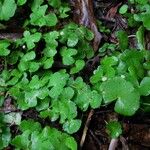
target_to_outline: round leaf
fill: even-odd
[[[138,109],[140,105],[140,97],[138,92],[135,91],[130,93],[127,92],[126,95],[123,96],[119,98],[118,99],[115,105],[115,108],[114,108],[117,113],[127,116],[131,116],[135,114],[135,113]]]
[[[71,74],[73,74],[77,73],[82,70],[85,65],[85,62],[82,60],[77,60],[75,63],[75,67],[73,67],[70,71]]]
[[[121,135],[119,134],[122,134],[122,128],[119,122],[115,121],[110,121],[112,122],[109,122],[106,126],[107,129],[109,134],[110,134],[111,138],[117,138]]]
[[[76,46],[77,42],[78,44],[78,38],[77,34],[73,33],[69,35],[68,39],[67,44],[69,47],[73,47]]]
[[[150,77],[144,77],[140,84],[139,90],[140,94],[144,96],[148,96],[150,93]]]
[[[128,9],[128,5],[124,4],[124,6],[123,4],[119,10],[120,15],[121,14],[125,14],[126,13]]]
[[[2,0],[4,1],[0,2],[0,20],[5,20],[5,21],[9,20],[12,16],[14,16],[17,6],[15,2],[15,0]]]
[[[78,131],[81,125],[81,120],[75,119],[77,120],[71,120],[64,123],[63,126],[64,131],[69,132],[67,133],[72,134]]]
[[[72,137],[68,137],[65,141],[66,144],[68,148],[70,148],[72,150],[77,150],[77,144],[74,138]]]

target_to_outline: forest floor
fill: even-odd
[[[150,150],[150,114],[143,112],[138,113],[131,117],[125,117],[118,114],[114,112],[113,104],[108,106],[103,106],[98,109],[94,110],[89,110],[84,113],[82,111],[80,114],[82,117],[82,127],[77,133],[73,134],[78,143],[83,150],[107,150],[111,146],[110,143],[113,144],[113,148],[115,147],[119,150]],[[102,38],[100,46],[105,42],[110,43],[117,44],[118,42],[114,35],[119,29],[126,30],[132,34],[133,31],[128,28],[126,20],[122,15],[118,13],[118,9],[120,5],[127,1],[113,0],[115,1],[107,0],[94,0],[94,14],[97,20],[101,21],[106,29],[108,29],[111,31],[108,35],[106,31],[102,33]],[[115,142],[111,140],[106,130],[106,123],[110,120],[118,120],[123,126],[123,134],[119,138],[115,140]],[[38,114],[32,109],[23,112],[23,118],[30,118],[38,121]],[[134,38],[131,37],[129,42],[130,42],[131,47],[135,47],[136,43],[135,44]],[[11,126],[11,132],[14,134],[18,132],[15,126]],[[19,23],[11,21],[9,26],[11,26],[10,29]],[[40,120],[41,124],[47,124],[50,122],[46,120]],[[58,126],[55,122],[54,126],[59,128],[59,124]],[[93,67],[90,63],[88,67]],[[150,50],[150,46],[146,48]],[[9,102],[5,105],[9,106]],[[7,150],[12,148],[7,147]],[[87,72],[90,70],[84,70]],[[24,12],[21,13],[24,14]],[[0,66],[1,68],[1,63]]]

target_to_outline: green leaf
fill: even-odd
[[[32,25],[36,25],[41,27],[45,25],[46,25],[45,16],[46,11],[48,7],[48,5],[44,5],[42,6],[35,6],[34,10],[33,8],[33,13],[31,13],[30,18],[30,22]]]
[[[8,85],[14,85],[18,82],[19,78],[18,77],[14,77],[8,81],[7,84]]]
[[[41,84],[41,86],[45,86],[49,81],[51,73],[49,70],[46,74],[45,72],[44,75],[42,74],[43,75],[40,80]]]
[[[56,25],[58,21],[57,16],[56,17],[55,13],[49,13],[49,14],[45,16],[45,21],[47,26],[51,27]]]
[[[37,97],[40,99],[46,100],[44,99],[49,96],[49,89],[46,87],[41,88],[39,89],[39,93]]]
[[[28,52],[22,57],[21,61],[27,62],[28,61],[35,59],[36,56],[35,51],[31,51],[29,52]]]
[[[92,98],[91,91],[89,87],[89,85],[88,87],[85,83],[85,86],[82,88],[78,90],[77,89],[77,94],[75,100],[75,102],[77,105],[81,110],[86,111],[88,109],[90,102],[94,99],[90,99]]]
[[[138,23],[134,18],[136,16],[132,15],[128,18],[127,22],[128,21],[129,28],[130,27],[135,27],[139,24]]]
[[[130,116],[134,114],[137,110],[139,107],[139,103],[140,97],[138,92],[136,92],[132,84],[129,82],[120,77],[117,77],[110,79],[102,83],[100,89],[101,87],[102,96],[103,94],[104,103],[109,103],[115,100],[117,100],[116,104],[115,105],[115,111],[123,115]]]
[[[103,60],[102,58],[100,69],[99,67],[97,71],[96,69],[94,72],[94,74],[91,78],[91,82],[101,81],[108,80],[106,79],[111,78],[115,76],[116,72],[115,66],[116,67],[118,63],[118,61],[119,61],[117,57],[113,56],[109,57],[106,56]]]
[[[8,114],[5,114],[4,117],[4,121],[7,123],[16,125],[20,125],[21,121],[21,113],[12,112]]]
[[[24,120],[21,124],[22,128],[23,128],[22,132],[24,132],[20,135],[18,135],[13,139],[11,144],[17,149],[28,149],[37,150],[35,149],[42,150],[44,149],[49,150],[69,150],[69,149],[73,150],[77,150],[77,144],[73,137],[72,137],[65,133],[63,133],[54,128],[46,127],[45,127],[42,129],[40,124],[31,120],[26,121]]]
[[[69,75],[63,72],[57,72],[55,73],[50,76],[50,80],[48,86],[48,87],[52,87],[49,93],[50,97],[55,98],[56,98],[60,95],[62,91],[64,86],[65,86],[67,81],[69,77]]]
[[[78,37],[76,33],[73,33],[68,36],[67,45],[69,47],[73,47],[77,45],[79,39],[78,38]]]
[[[5,56],[9,55],[10,51],[8,48],[10,44],[8,41],[2,40],[0,42],[0,56]]]
[[[94,70],[93,74],[90,79],[90,81],[93,85],[94,84],[98,82],[102,79],[103,75],[103,70],[101,66],[100,66],[95,70]]]
[[[50,101],[48,97],[47,96],[44,100],[44,103],[43,100],[38,100],[38,106],[37,104],[36,109],[39,113],[40,112],[44,110],[48,109]]]
[[[67,143],[66,142],[68,138],[72,138],[72,141],[70,142],[73,142],[73,138],[67,134],[61,132],[53,128],[49,129],[51,128],[46,127],[47,129],[48,130],[44,132],[48,134],[46,135],[50,135],[49,138],[49,142],[50,140],[53,145],[55,150],[66,150],[70,149],[69,146],[71,145],[68,145],[70,144],[66,145]],[[75,139],[74,141],[75,143],[74,144],[76,143],[77,144],[75,141]],[[75,150],[77,150],[76,148]]]
[[[117,33],[117,37],[119,42],[119,46],[121,50],[124,50],[128,48],[128,36],[126,32],[124,31],[118,31]]]
[[[106,67],[106,68],[110,66],[114,66],[117,65],[118,61],[118,58],[116,56],[112,56],[110,57],[106,57],[102,60],[101,64],[105,67]]]
[[[136,2],[143,5],[147,3],[149,1],[147,0],[135,0],[135,2]]]
[[[22,132],[24,132],[28,130],[28,132],[33,133],[31,132],[37,131],[41,131],[42,127],[41,129],[41,126],[39,122],[34,122],[34,121],[30,119],[28,120],[23,120],[20,125],[19,127]]]
[[[86,40],[91,41],[94,37],[94,35],[92,31],[91,31],[87,28],[83,26],[82,25],[79,29],[82,34],[84,35],[85,39],[88,39]]]
[[[146,49],[145,48],[145,43],[144,34],[145,30],[143,26],[139,27],[137,32],[136,33],[136,37],[138,42],[138,46],[140,50]]]
[[[49,27],[54,26],[58,23],[56,22],[58,22],[57,17],[55,14],[56,13],[50,13],[47,15],[45,14],[48,7],[48,5],[42,5],[44,6],[39,6],[34,8],[33,11],[33,12],[30,16],[31,20],[30,21],[32,25],[36,25],[41,27],[44,26],[51,26]]]
[[[24,5],[27,1],[28,0],[18,0],[17,3],[17,5],[22,6],[20,5]]]
[[[84,83],[82,78],[81,77],[77,77],[74,81],[71,77],[68,84],[70,85],[68,86],[72,86],[70,87],[77,89],[75,90],[80,90],[86,86],[86,84]]]
[[[19,59],[19,57],[22,57],[23,53],[19,51],[16,50],[16,51],[11,52],[11,53],[8,57],[7,59],[8,63],[12,65],[16,64]]]
[[[31,80],[29,84],[29,87],[32,89],[39,89],[41,86],[39,79],[39,76],[35,75],[34,75]]]
[[[114,50],[115,52],[116,45],[114,44],[104,43],[102,47],[99,48],[100,55],[104,56],[102,55],[104,54],[109,50],[113,52]]]
[[[60,6],[59,11],[60,15],[58,16],[61,18],[65,18],[69,16],[67,13],[71,10],[68,6]]]
[[[8,85],[6,84],[4,79],[2,78],[0,78],[0,87],[4,87]]]
[[[120,15],[121,14],[125,14],[126,13],[128,9],[128,5],[125,4],[121,6],[119,10]]]
[[[144,77],[140,84],[139,89],[140,94],[144,96],[148,96],[150,93],[150,77]]]
[[[0,97],[0,106],[1,108],[4,102],[5,98],[2,94]],[[0,91],[1,93],[1,88]],[[1,79],[0,81],[1,82]],[[1,84],[0,85],[1,87]]]
[[[70,65],[74,63],[75,61],[72,56],[76,55],[77,54],[77,50],[72,48],[63,47],[60,52],[62,57],[63,57],[62,60],[64,65]]]
[[[56,46],[52,46],[53,43],[51,43],[47,45],[46,46],[44,50],[43,49],[44,57],[49,57],[53,58],[57,53],[56,48]],[[50,40],[51,42],[51,39]],[[44,59],[44,58],[43,57],[43,59]]]
[[[75,63],[75,67],[71,68],[70,73],[70,74],[74,74],[77,73],[83,69],[85,65],[85,62],[82,60],[77,60]]]
[[[61,98],[61,95],[60,97],[57,101],[53,101],[51,106],[51,110],[47,109],[47,110],[41,113],[41,115],[43,118],[50,117],[51,121],[53,121],[57,120],[60,115],[60,123],[62,124],[66,122],[66,120],[70,120],[75,118],[77,115],[77,111],[76,104],[69,99],[67,99]]]
[[[137,91],[133,91],[133,92],[127,94],[119,98],[118,99],[115,105],[115,108],[114,108],[117,113],[127,116],[131,116],[135,114],[135,112],[139,109],[140,105],[140,96],[138,92]]]
[[[64,131],[65,131],[70,134],[72,134],[78,131],[81,125],[81,120],[75,119],[77,120],[73,119],[75,120],[71,120],[64,123],[63,126]]]
[[[69,36],[72,34],[74,35],[75,34],[78,27],[78,25],[74,23],[71,23],[67,25],[60,31],[60,42],[66,44],[67,41]]]
[[[68,148],[72,150],[77,150],[77,144],[73,137],[68,137],[67,139],[66,137],[65,143]]]
[[[56,48],[58,45],[57,38],[58,40],[59,34],[57,31],[54,31],[44,34],[44,39],[46,43],[46,46],[44,50],[43,49],[44,56],[43,61],[45,70],[47,67],[47,69],[51,67],[53,63],[53,58],[56,54],[57,52]],[[46,57],[51,57],[47,60],[46,61]]]
[[[76,91],[76,97],[75,95],[74,100],[77,105],[82,111],[86,111],[88,109],[89,105],[93,108],[98,108],[101,104],[102,100],[102,96],[96,91],[95,90],[91,91],[90,87],[83,82],[83,80],[78,80],[81,78],[77,78],[74,82],[72,86],[71,84],[71,87],[74,87]]]
[[[37,90],[33,90],[29,92],[26,91],[25,94],[25,103],[26,103],[28,107],[35,107],[37,104],[37,98],[39,94],[39,91]]]
[[[110,134],[111,138],[118,138],[122,133],[122,128],[120,123],[116,121],[110,121],[106,126],[107,129],[109,134]]]
[[[54,107],[55,109],[50,110],[49,108],[40,112],[40,116],[41,118],[45,118],[49,117],[51,120],[52,121],[56,121],[59,117],[58,109],[57,108],[58,106],[55,107],[54,105]],[[52,105],[53,107],[53,104]]]
[[[33,0],[33,2],[31,6],[32,11],[37,10],[37,8],[45,1],[43,0]]]
[[[58,45],[57,39],[59,38],[59,32],[57,31],[51,31],[51,32],[44,34],[44,37],[43,35],[45,42],[49,45],[47,46],[53,47],[57,47]],[[50,57],[50,56],[49,55],[49,57]]]
[[[61,0],[48,0],[48,4],[53,7],[56,8],[60,7],[61,5]]]
[[[143,51],[131,50],[126,50],[126,52],[125,50],[123,54],[122,52],[121,59],[125,64],[129,71],[130,75],[138,79],[139,78],[143,78],[144,76],[144,69],[142,65],[144,60],[144,55]]]
[[[126,93],[131,93],[134,89],[134,88],[130,82],[128,82],[122,78],[120,77],[116,77],[114,78],[113,78],[103,82],[100,87],[103,95],[104,102],[107,103],[108,103],[117,99],[118,97],[126,95]]]
[[[30,132],[31,131],[27,130],[25,131],[24,131],[22,135],[19,135],[14,138],[11,143],[12,145],[19,149],[28,149],[30,142],[29,138]]]
[[[10,76],[10,72],[6,69],[4,69],[0,75],[2,81],[3,79],[5,81],[4,82],[8,80],[9,80]],[[1,82],[0,83],[4,84],[3,83],[3,81]],[[0,84],[0,85],[1,85],[2,84]]]
[[[28,66],[29,64],[28,68],[29,66],[29,72],[35,72],[39,69],[40,65],[40,63],[34,62],[29,62]]]
[[[27,62],[21,61],[18,65],[18,69],[22,72],[26,71],[28,69],[29,65],[29,63]]]
[[[49,139],[45,130],[47,129],[45,128],[44,127],[43,132],[39,133],[37,130],[37,132],[33,132],[31,135],[31,142],[32,140],[31,149],[34,150],[38,150],[36,149],[42,150],[46,150],[51,149],[49,150],[54,150],[54,148],[51,142],[50,140],[49,142]]]
[[[72,99],[72,98],[74,95],[74,91],[71,87],[67,87],[65,88],[64,88],[62,93],[61,96],[62,99],[68,100]]]
[[[26,42],[28,50],[30,50],[34,48],[35,47],[35,43],[39,42],[39,40],[40,40],[42,35],[40,34],[42,33],[37,32],[33,34],[32,33],[31,35],[29,31],[25,31],[23,34],[24,36],[23,41]]]
[[[97,91],[93,90],[90,95],[91,95],[91,99],[90,104],[93,109],[99,108],[102,102],[102,97]]]
[[[147,62],[143,63],[143,65],[144,69],[149,70],[150,70],[150,62]]]
[[[15,0],[2,0],[4,1],[0,1],[0,20],[5,20],[5,21],[9,20],[12,16],[14,16],[17,6],[16,5]]]
[[[142,19],[144,27],[148,29],[146,30],[150,30],[150,18],[149,13],[148,13],[144,15]]]
[[[77,115],[77,109],[76,104],[68,99],[66,100],[61,100],[59,103],[59,108],[58,108],[60,116],[60,123],[64,123],[66,120],[70,120],[75,118]]]
[[[101,64],[102,64],[101,68],[102,67],[104,74],[104,76],[108,77],[111,78],[109,77],[114,77],[116,73],[115,68],[115,67],[118,63],[118,58],[113,56],[111,57],[106,57],[102,60]]]
[[[11,140],[11,137],[10,128],[6,127],[6,124],[5,127],[1,127],[0,130],[1,131],[0,134],[0,149],[5,149],[9,144]],[[1,122],[0,124],[1,126]]]
[[[43,68],[45,69],[47,69],[51,68],[54,62],[53,58],[50,58],[46,59],[43,63]]]

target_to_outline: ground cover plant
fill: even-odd
[[[35,0],[31,1],[27,0],[1,0],[0,3],[0,149],[47,150],[75,150],[81,148],[88,149],[83,146],[87,132],[85,128],[90,128],[88,121],[92,119],[88,117],[95,111],[111,109],[111,112],[118,115],[113,119],[103,120],[108,139],[117,140],[125,133],[123,121],[119,118],[129,117],[130,118],[140,114],[149,114],[150,106],[149,98],[150,92],[150,48],[148,38],[150,27],[150,4],[148,0],[130,0],[126,2],[116,1],[113,6],[104,17],[102,16],[96,20],[97,27],[102,38],[97,45],[98,49],[95,49],[95,40],[96,34],[94,30],[85,24],[80,24],[71,18],[75,12],[72,1],[50,0]],[[124,27],[121,27],[112,19],[121,18],[123,19],[119,22]],[[93,1],[95,10],[98,11],[99,6],[97,1]],[[107,144],[107,148],[112,148],[112,145]],[[149,130],[146,138],[148,141]],[[85,117],[84,113],[89,115]],[[97,142],[98,139],[94,137]]]

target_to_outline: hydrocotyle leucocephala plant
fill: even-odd
[[[0,76],[0,105],[3,111],[0,112],[0,150],[10,145],[18,149],[50,149],[77,150],[77,144],[75,140],[71,135],[79,130],[82,124],[82,120],[78,114],[78,110],[85,112],[90,108],[94,109],[98,108],[102,105],[114,104],[114,111],[125,116],[132,116],[138,111],[141,105],[145,103],[145,98],[149,96],[150,92],[150,76],[149,72],[150,66],[149,62],[150,58],[150,52],[144,49],[142,37],[143,29],[148,30],[148,27],[143,20],[137,20],[144,24],[140,26],[137,34],[138,44],[141,46],[137,49],[131,49],[129,46],[127,33],[123,31],[119,31],[116,35],[119,42],[119,46],[113,44],[105,43],[99,50],[99,56],[104,56],[100,61],[98,67],[94,70],[92,75],[88,76],[89,81],[86,80],[82,74],[83,71],[86,66],[86,61],[94,56],[94,52],[90,43],[95,35],[88,29],[83,26],[78,25],[72,22],[61,24],[69,16],[70,10],[68,3],[60,0],[49,0],[46,2],[42,0],[27,1],[27,0],[10,1],[4,0],[0,2],[1,11],[0,14],[0,20],[5,22],[0,26],[7,28],[6,22],[14,18],[18,11],[26,6],[30,9],[30,13],[26,19],[22,22],[23,33],[21,38],[17,39],[4,39],[0,40],[0,58],[2,66]],[[113,139],[118,137],[122,132],[119,122],[110,122],[107,127]],[[24,119],[22,116],[23,112],[32,109],[38,113],[38,119]],[[60,124],[61,128],[57,129],[50,125],[43,126],[39,120],[48,118],[52,124],[56,121]],[[149,2],[140,3],[136,1],[137,10],[142,11],[145,7],[146,11],[144,14],[148,12]],[[11,133],[8,124],[12,124],[16,125],[19,131],[15,138]],[[5,110],[5,101],[10,98],[12,102],[10,110]],[[128,7],[122,6],[120,13],[127,15]],[[138,8],[141,4],[144,8]],[[137,21],[134,15],[134,21]],[[108,50],[111,52],[107,55]]]

